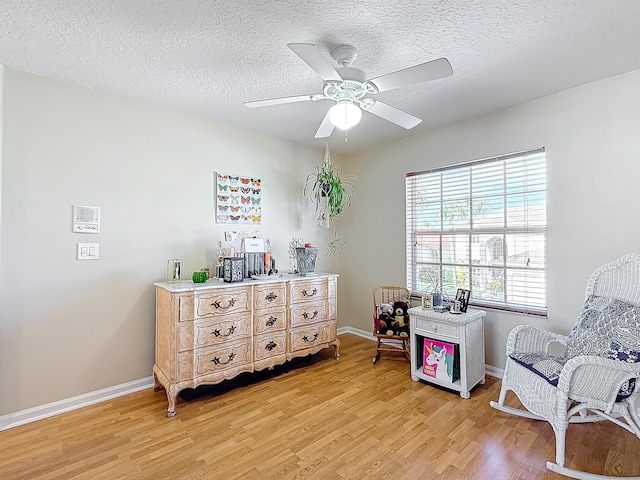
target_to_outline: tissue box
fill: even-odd
[[[224,282],[243,282],[244,263],[244,259],[240,257],[224,257],[223,260],[223,276]]]

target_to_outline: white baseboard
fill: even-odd
[[[504,370],[490,365],[485,365],[485,373],[488,375],[501,379],[503,378]]]
[[[342,327],[338,328],[337,332],[338,336],[346,333],[349,334],[353,334],[369,340],[375,341],[377,339],[373,335],[371,331],[364,331],[360,329],[351,326]]]
[[[76,396],[54,402],[12,413],[6,415],[0,416],[0,431],[6,430],[11,428],[91,405],[153,387],[153,376],[145,378]]]
[[[375,341],[376,339],[371,332],[361,330],[350,326],[338,328],[337,333],[339,335],[346,334],[353,334],[369,340]],[[485,365],[485,373],[488,375],[499,378],[503,377],[504,370],[490,365]],[[389,344],[392,346],[398,346],[395,344]]]

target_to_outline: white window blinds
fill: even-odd
[[[522,153],[512,154],[424,172],[410,173],[406,175],[407,284],[413,294],[420,295],[435,292],[440,288],[445,297],[453,298],[458,288],[471,289],[471,304],[546,316],[546,164],[544,148]]]

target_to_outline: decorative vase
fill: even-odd
[[[432,293],[433,298],[432,303],[433,306],[441,306],[443,303],[443,298],[441,290],[437,290]]]
[[[315,267],[318,251],[318,247],[296,247],[296,252],[297,268],[300,275],[304,276],[315,273]]]
[[[207,272],[203,271],[198,271],[193,273],[192,278],[193,282],[196,283],[202,283],[206,282],[207,278]]]

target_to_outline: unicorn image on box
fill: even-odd
[[[439,342],[428,339],[424,340],[424,363],[423,372],[424,374],[445,382],[453,383],[453,354],[454,345],[443,342]]]

